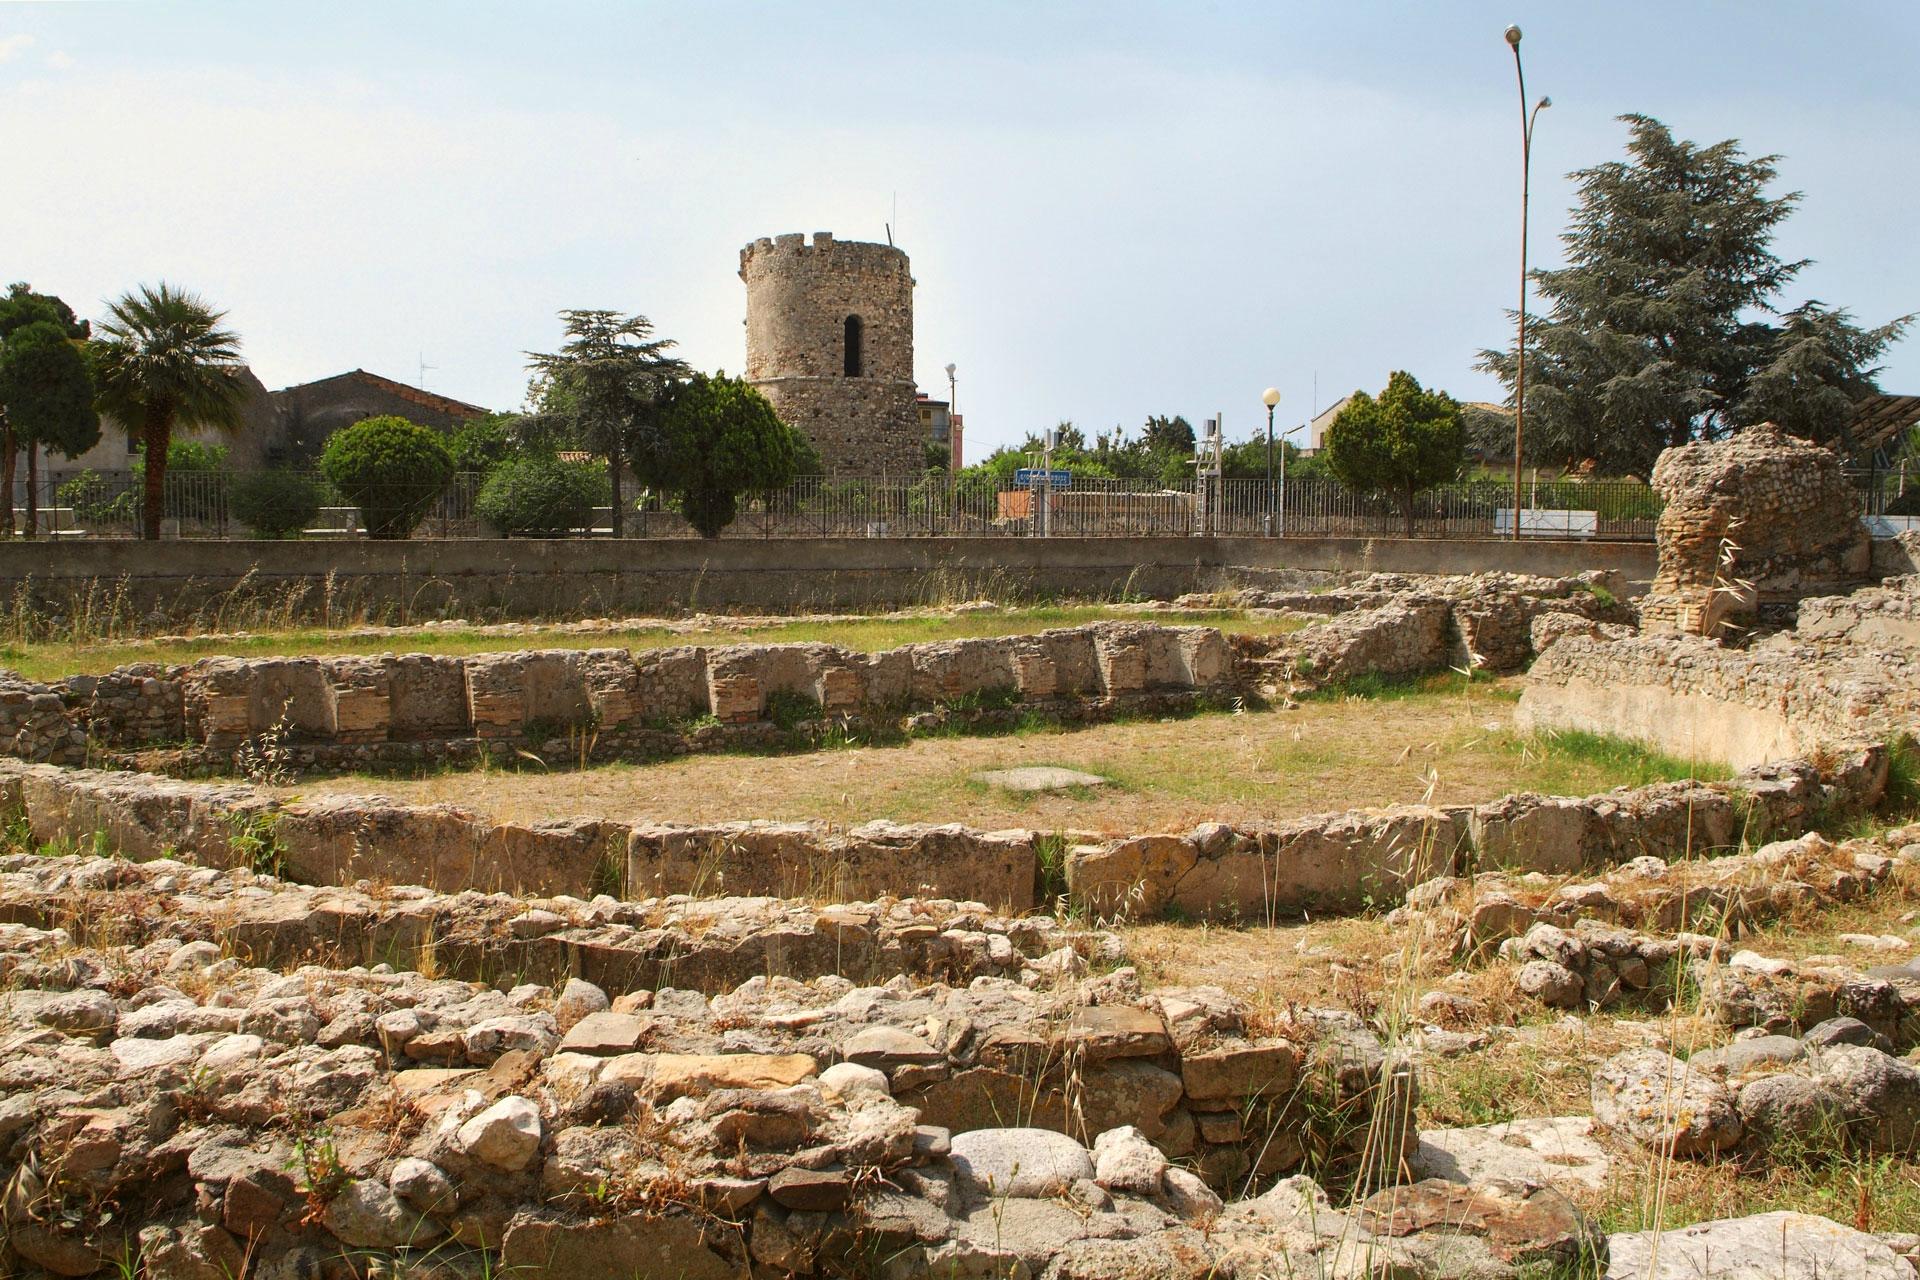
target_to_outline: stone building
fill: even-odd
[[[912,278],[906,253],[890,245],[836,241],[830,232],[815,232],[810,244],[800,233],[763,238],[742,248],[739,273],[747,288],[747,379],[770,400],[782,418],[811,439],[829,473],[913,477],[923,471],[925,434],[917,405],[913,363]]]
[[[358,369],[270,393],[280,418],[274,461],[303,464],[317,457],[327,438],[337,430],[369,417],[395,415],[423,426],[451,430],[472,419],[488,415],[487,409]]]
[[[249,368],[242,367],[237,375],[244,388],[241,426],[231,433],[185,426],[176,430],[176,438],[224,447],[228,469],[253,470],[279,466],[311,467],[329,435],[340,428],[374,415],[398,415],[421,425],[448,430],[491,411],[358,369],[308,383],[269,392]],[[48,469],[54,483],[85,470],[111,473],[129,470],[135,451],[125,425],[103,417],[101,440],[91,451],[72,461],[61,459]]]

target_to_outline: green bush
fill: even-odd
[[[287,469],[239,474],[230,484],[230,504],[233,515],[261,537],[273,539],[296,535],[315,521],[323,504],[322,488],[308,476]]]
[[[503,536],[554,536],[590,526],[594,505],[606,499],[607,483],[605,470],[595,465],[563,461],[550,455],[532,455],[501,463],[489,474],[475,501],[475,513]]]
[[[520,421],[518,415],[488,414],[463,422],[453,430],[447,441],[458,471],[486,475],[507,460],[513,451],[512,427]]]
[[[396,416],[367,418],[332,435],[321,456],[321,472],[344,499],[358,507],[371,539],[406,539],[446,489],[455,470],[451,453],[433,431]]]

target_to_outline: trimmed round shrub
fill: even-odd
[[[335,433],[327,442],[320,461],[322,474],[344,499],[358,507],[371,539],[406,539],[448,487],[454,471],[453,456],[435,432],[396,416],[367,418]]]
[[[591,526],[594,506],[606,498],[606,474],[601,467],[535,454],[507,461],[496,466],[481,488],[475,502],[475,512],[502,536],[555,536]]]
[[[323,490],[308,476],[287,469],[237,474],[231,481],[229,499],[232,514],[259,537],[273,539],[296,535],[315,521],[323,503]]]

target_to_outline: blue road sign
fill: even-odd
[[[1044,477],[1050,489],[1066,489],[1071,487],[1071,471],[1064,469],[1056,469],[1049,471],[1036,468],[1019,468],[1015,474],[1015,484],[1019,487],[1033,487]]]

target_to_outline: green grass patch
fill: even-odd
[[[1390,701],[1454,695],[1472,689],[1494,699],[1513,702],[1519,699],[1519,690],[1493,686],[1489,676],[1449,669],[1445,672],[1393,675],[1370,672],[1332,682],[1301,695],[1299,700],[1305,702],[1337,701],[1351,699]]]
[[[1640,786],[1654,783],[1691,780],[1712,781],[1731,777],[1731,770],[1715,762],[1682,759],[1615,736],[1568,730],[1513,739],[1506,744],[1507,751],[1518,754],[1527,765],[1533,787],[1552,794],[1580,794],[1579,778],[1597,772],[1613,780],[1613,786]]]

